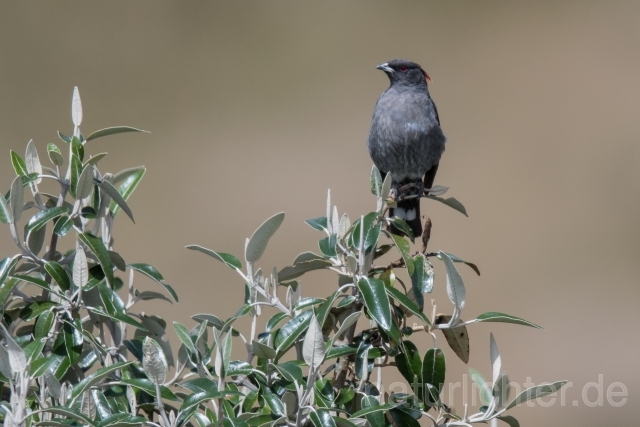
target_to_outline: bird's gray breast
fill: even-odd
[[[407,179],[419,179],[433,166],[438,163],[444,150],[446,139],[439,125],[436,111],[433,102],[426,91],[416,93],[409,91],[399,91],[391,87],[382,94],[374,110],[368,144],[371,157],[378,169],[384,172],[391,172],[394,181],[398,182]]]

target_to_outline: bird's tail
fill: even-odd
[[[422,227],[420,211],[420,197],[413,198],[399,201],[396,208],[392,208],[388,211],[390,217],[396,216],[404,220],[411,228],[416,238],[420,238],[422,231]],[[391,224],[389,230],[392,234],[401,235],[405,234],[392,225]]]

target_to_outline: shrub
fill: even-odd
[[[5,426],[73,426],[117,427],[134,425],[254,427],[265,425],[335,427],[372,426],[418,426],[420,417],[428,417],[434,425],[467,425],[497,418],[514,427],[519,423],[504,412],[522,402],[557,391],[565,382],[540,385],[509,399],[509,380],[501,370],[500,354],[491,335],[492,383],[485,382],[477,371],[471,371],[485,404],[476,414],[457,413],[440,398],[446,371],[445,351],[435,347],[436,331],[441,331],[453,352],[466,363],[469,356],[467,325],[480,322],[505,322],[539,328],[533,322],[491,311],[465,323],[459,319],[466,302],[464,284],[455,264],[466,263],[479,275],[477,267],[446,252],[426,252],[430,227],[425,227],[421,252],[410,254],[411,229],[400,219],[384,217],[390,189],[390,174],[383,180],[375,166],[370,178],[377,209],[352,221],[327,200],[326,215],[306,222],[325,236],[318,243],[320,253],[302,252],[289,267],[262,271],[256,265],[286,215],[279,213],[266,220],[245,242],[244,265],[236,256],[193,245],[186,247],[212,257],[237,273],[245,288],[245,298],[235,315],[225,321],[212,314],[195,314],[193,328],[172,322],[180,344],[176,354],[164,337],[168,325],[162,317],[135,312],[137,301],[159,299],[179,301],[176,293],[154,266],[140,263],[127,264],[113,248],[114,223],[121,212],[134,220],[127,202],[145,174],[145,168],[126,169],[116,174],[100,172],[99,161],[107,154],[85,155],[92,139],[123,132],[143,132],[133,127],[111,127],[84,136],[80,131],[82,108],[77,88],[72,99],[73,136],[58,133],[64,150],[48,143],[47,153],[52,166],[44,165],[32,140],[27,146],[24,158],[12,151],[10,160],[17,174],[5,198],[0,195],[0,221],[8,225],[19,253],[0,262],[1,343],[0,348],[1,415]],[[445,263],[447,293],[453,305],[452,315],[425,313],[424,293],[430,293],[434,285],[433,260]],[[296,279],[306,273],[320,269],[334,271],[337,279],[328,296],[302,297],[302,286]],[[412,393],[383,393],[382,370],[398,370],[411,386]],[[422,356],[409,337],[417,332],[433,335],[435,345]],[[437,187],[428,196],[465,213],[459,201],[440,197],[447,188]],[[160,292],[138,289],[134,276],[145,275],[161,286]],[[58,195],[40,192],[41,181],[51,180],[59,185]],[[397,250],[400,259],[388,265],[376,265],[382,255]],[[251,317],[250,331],[234,329],[234,322],[241,317]],[[245,360],[232,360],[233,345],[246,348]],[[391,235],[386,228],[389,221],[408,236]],[[67,252],[59,251],[61,238],[74,244]],[[405,268],[409,277],[404,281],[395,273]],[[409,326],[411,315],[422,326]]]

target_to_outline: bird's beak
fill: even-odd
[[[385,72],[386,73],[394,73],[395,71],[390,67],[389,67],[388,63],[385,63],[378,65],[376,68]]]

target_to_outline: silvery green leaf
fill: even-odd
[[[27,146],[26,150],[25,161],[28,173],[35,173],[42,176],[42,168],[36,148],[33,140],[30,140]],[[38,178],[35,182],[40,183],[42,179]]]
[[[334,234],[338,233],[340,222],[340,218],[338,213],[337,206],[334,206],[332,218],[332,229]]]
[[[357,322],[362,312],[358,311],[351,314],[344,320],[332,339],[331,339],[329,347],[331,346],[336,339],[340,339],[340,336],[346,332],[348,328]]]
[[[312,370],[317,369],[323,361],[325,356],[325,347],[321,328],[315,315],[313,315],[309,324],[309,326],[303,342],[303,358]]]
[[[327,198],[326,214],[327,222],[327,228],[328,234],[332,234],[333,230],[331,222],[331,200],[330,189],[328,189]]]
[[[284,212],[280,212],[266,220],[252,235],[247,244],[245,252],[245,258],[247,262],[255,262],[260,259],[270,239],[280,226],[285,216]]]
[[[370,182],[371,180],[371,193],[377,197],[381,197],[382,179],[380,172],[377,167],[373,165],[371,173]]]
[[[480,271],[478,267],[473,263],[465,261],[454,255],[447,253],[447,254],[451,259],[452,261],[457,262],[463,263],[465,264],[474,270],[479,277],[480,275]],[[441,259],[441,255],[439,253],[437,257]]]
[[[173,302],[163,294],[162,294],[158,292],[148,291],[144,291],[137,294],[136,293],[136,298],[140,300],[151,300],[158,299],[167,301],[171,303],[172,304]]]
[[[87,165],[96,166],[98,162],[108,154],[108,153],[104,152],[106,153],[100,153],[92,156],[84,162],[84,166],[86,167]]]
[[[271,347],[254,340],[252,343],[252,353],[256,356],[260,358],[267,359],[275,359],[277,354],[275,349]]]
[[[143,368],[145,373],[151,382],[160,385],[165,382],[168,369],[167,361],[161,348],[155,340],[149,337],[146,337],[143,343]]]
[[[11,367],[9,358],[9,354],[6,348],[2,345],[0,345],[0,372],[3,375],[7,378],[11,378]]]
[[[74,89],[72,101],[72,120],[75,126],[80,126],[83,118],[83,114],[81,101],[79,93],[77,86]]]
[[[389,195],[391,189],[392,179],[391,174],[392,173],[388,172],[385,177],[382,185],[380,197],[381,197],[383,201],[387,199]]]
[[[351,225],[350,219],[349,218],[347,214],[345,212],[342,217],[339,224],[338,231],[338,235],[340,239],[343,239],[347,233]]]
[[[223,369],[223,355],[222,344],[220,336],[220,331],[214,328],[213,331],[214,335],[215,351],[215,361],[214,366],[215,372],[220,378],[224,378],[226,373]]]
[[[548,384],[544,384],[534,387],[527,389],[522,392],[512,401],[507,406],[505,410],[511,409],[511,408],[527,401],[546,396],[555,392],[562,388],[567,382],[566,380],[563,380]]]
[[[137,400],[135,392],[131,386],[127,384],[126,389],[126,395],[129,405],[131,413],[131,414],[135,416],[137,412]]]
[[[93,171],[91,166],[87,165],[82,171],[78,180],[76,187],[76,197],[78,200],[82,200],[90,195],[93,189]]]
[[[493,383],[495,384],[498,380],[501,370],[501,359],[496,342],[494,338],[493,333],[490,333],[490,358],[492,367]]]
[[[467,323],[484,322],[492,322],[509,323],[522,325],[544,330],[541,326],[520,318],[506,314],[502,313],[494,312],[488,312],[480,315],[475,319]]]
[[[0,194],[0,221],[6,224],[9,223],[13,223],[13,217],[11,209],[6,200],[2,194]]]
[[[357,272],[358,264],[357,260],[354,255],[350,254],[347,257],[347,268],[349,272],[349,273],[353,274]]]
[[[229,370],[229,366],[231,357],[232,345],[232,335],[229,331],[222,340],[221,347],[221,352],[220,352],[222,359],[223,375],[222,377],[226,376],[226,374]]]
[[[436,185],[432,187],[430,188],[432,189],[427,189],[429,193],[429,195],[434,196],[440,196],[444,194],[448,191],[449,188],[445,186],[440,185]]]
[[[499,376],[498,380],[493,386],[492,394],[496,400],[495,409],[499,408],[505,404],[509,398],[509,394],[510,388],[508,376],[505,372]]]
[[[440,202],[458,211],[464,215],[468,217],[468,215],[465,208],[462,203],[461,203],[456,199],[452,197],[450,198],[444,198],[433,196],[428,196],[429,199],[435,200]]]
[[[88,137],[87,135],[86,141],[88,141],[101,137],[115,134],[119,133],[130,132],[136,132],[151,133],[147,131],[127,126],[116,126],[114,127],[107,128],[92,132]]]
[[[111,198],[127,215],[131,220],[135,223],[132,212],[130,208],[127,203],[122,196],[114,186],[107,180],[103,180],[100,186]]]
[[[80,408],[80,412],[84,415],[90,419],[94,419],[96,414],[96,406],[90,391],[88,390],[83,393]]]
[[[59,149],[55,144],[51,143],[47,144],[47,149],[50,161],[56,166],[60,166],[64,163],[64,159]]]
[[[446,267],[447,279],[447,292],[451,301],[458,309],[462,309],[465,304],[466,294],[466,290],[460,275],[457,271],[453,262],[449,256],[443,252],[439,252]]]
[[[76,286],[80,288],[84,288],[88,281],[88,267],[87,262],[86,255],[82,247],[78,246],[76,252],[74,260],[73,269],[73,280]]]
[[[490,388],[480,373],[476,370],[472,368],[469,368],[470,377],[475,384],[479,391],[480,400],[483,405],[488,406],[490,403],[492,398]]]
[[[27,367],[27,360],[24,351],[16,342],[11,335],[1,323],[0,326],[0,332],[4,338],[6,342],[8,355],[9,355],[9,362],[11,369],[12,373],[16,373],[24,371]]]
[[[24,197],[24,190],[21,177],[17,176],[14,180],[11,186],[10,202],[13,220],[13,223],[17,223],[20,219],[23,211]]]

